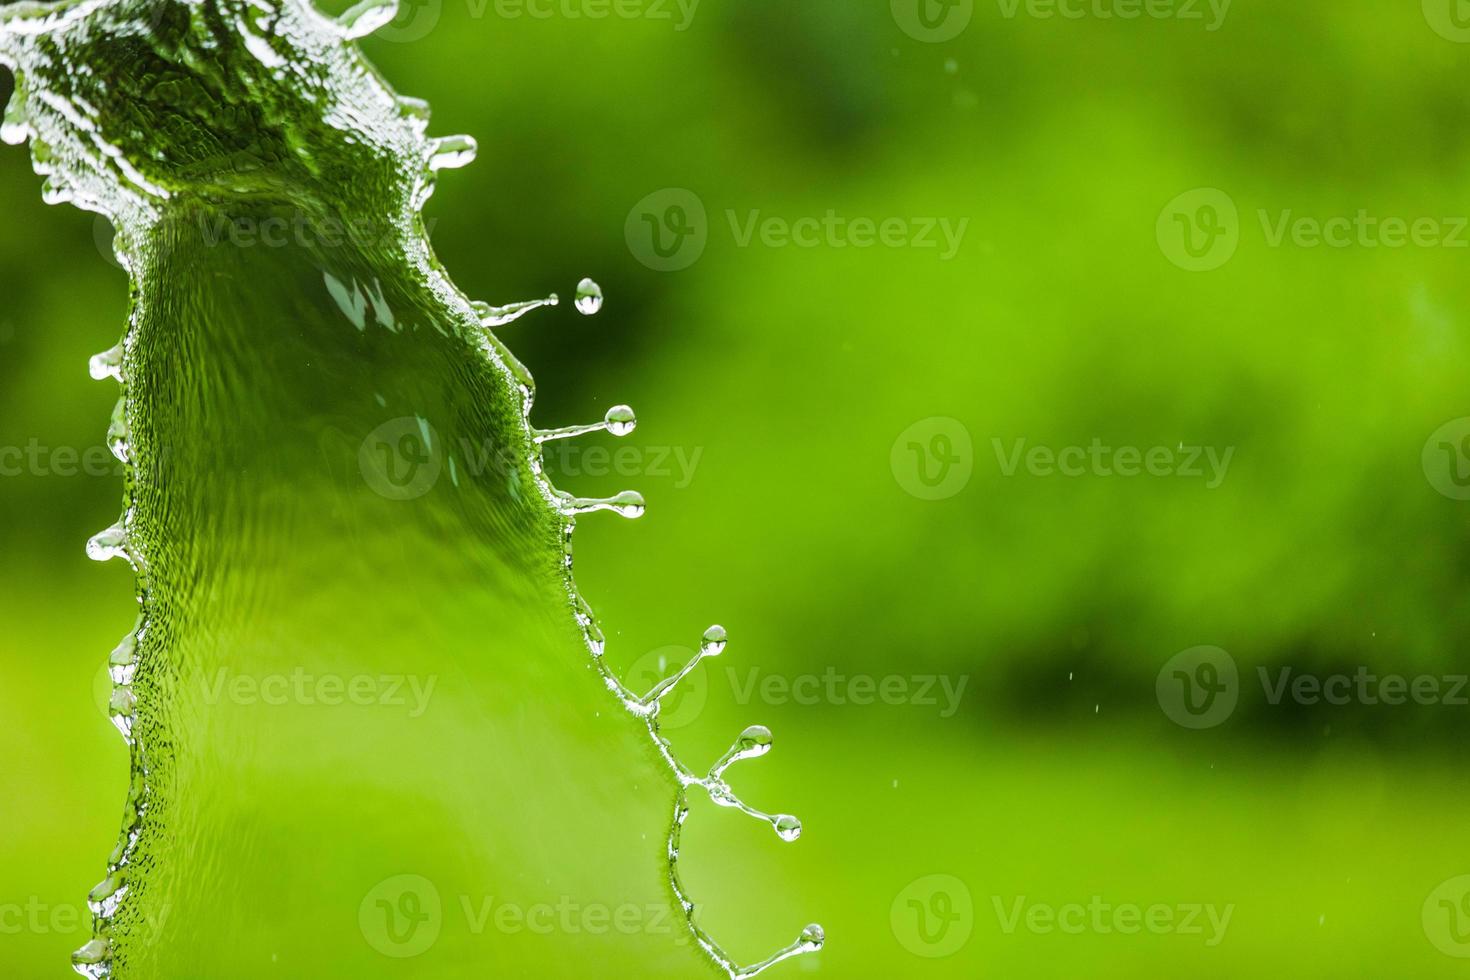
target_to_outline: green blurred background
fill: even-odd
[[[1467,888],[1464,704],[1270,704],[1256,673],[1459,675],[1470,669],[1470,509],[1457,484],[1469,409],[1470,44],[1452,3],[1237,3],[1149,6],[1171,16],[1106,17],[1129,3],[1072,4],[1078,19],[996,1],[917,10],[910,4],[759,0],[537,6],[429,0],[363,46],[397,90],[432,102],[435,133],[476,136],[479,162],[442,180],[426,211],[436,252],[468,295],[498,303],[541,296],[593,275],[609,297],[599,317],[545,310],[499,333],[538,378],[537,424],[586,422],[622,400],[639,410],[626,476],[582,448],[549,457],[558,485],[587,495],[639,488],[650,504],[641,522],[583,521],[577,579],[609,630],[609,659],[624,669],[720,620],[733,637],[670,734],[690,758],[715,756],[747,722],[772,726],[777,752],[737,778],[747,800],[801,814],[807,834],[793,847],[740,819],[691,820],[683,868],[711,931],[748,962],[820,920],[828,948],[776,970],[844,976],[1450,976],[1468,970],[1457,908]],[[134,616],[128,569],[87,562],[81,543],[117,517],[119,475],[76,472],[66,449],[98,459],[116,390],[87,379],[86,357],[116,342],[125,321],[126,279],[107,255],[108,227],[85,212],[44,207],[24,150],[0,152],[0,446],[28,452],[0,457],[0,664],[0,965],[9,976],[63,976],[67,954],[88,936],[82,902],[118,832],[127,751],[97,704],[100,664]],[[1233,453],[1223,479],[1005,471],[1020,439],[1029,446],[1208,447]],[[1225,649],[1239,667],[1238,706],[1218,724],[1197,730],[1173,722],[1155,681],[1173,656],[1201,644]],[[1014,907],[1084,905],[1231,908],[1224,933],[1160,930],[1007,928]],[[799,244],[743,234],[753,216],[790,223],[833,213],[919,233],[932,222],[967,223],[957,247],[855,247],[846,232]],[[834,673],[851,683],[932,685],[940,703],[854,704],[845,685],[803,704],[771,687]],[[693,197],[691,250],[656,270],[645,220]],[[908,445],[942,430],[965,480],[930,500]],[[1279,223],[1363,213],[1379,224],[1336,245],[1274,234]],[[1196,261],[1169,232],[1214,214],[1227,244]],[[1383,237],[1389,219],[1432,219],[1417,242]]]

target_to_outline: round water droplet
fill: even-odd
[[[429,160],[429,167],[434,170],[462,168],[474,161],[477,151],[477,142],[469,135],[455,135],[441,138],[433,141]]]
[[[583,278],[577,285],[575,304],[577,310],[584,315],[590,316],[599,312],[602,307],[604,298],[601,287],[593,280],[589,278]]]
[[[19,145],[24,142],[29,134],[29,126],[24,116],[17,111],[14,116],[7,113],[3,123],[0,123],[0,140],[11,145]]]
[[[799,941],[807,948],[813,950],[820,949],[825,941],[825,932],[821,925],[816,923],[811,923],[806,926],[802,932]]]
[[[761,725],[753,725],[746,728],[741,734],[737,743],[737,749],[742,756],[751,757],[762,755],[769,751],[773,741],[773,736],[768,727]]]
[[[706,656],[719,656],[727,646],[727,633],[724,627],[717,625],[712,625],[703,634],[701,645],[701,653]]]
[[[802,830],[801,821],[793,815],[783,814],[777,816],[773,822],[774,828],[783,841],[791,842],[796,840],[800,837]]]
[[[616,405],[609,409],[605,416],[607,431],[614,436],[623,437],[634,431],[636,424],[636,419],[633,409],[626,405]]]
[[[624,491],[612,499],[612,509],[621,516],[631,519],[635,519],[642,516],[646,508],[645,500],[641,494],[636,491]]]

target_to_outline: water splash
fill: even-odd
[[[149,366],[141,350],[151,278],[182,213],[207,213],[220,200],[266,200],[285,195],[316,220],[339,214],[383,214],[384,188],[393,189],[386,219],[405,274],[439,307],[425,322],[447,337],[468,321],[480,330],[478,352],[517,396],[514,422],[505,438],[529,473],[528,487],[559,518],[563,595],[602,682],[642,727],[673,778],[676,794],[666,846],[668,881],[690,934],[710,960],[734,980],[749,978],[786,959],[822,947],[822,927],[809,924],[793,943],[754,965],[740,966],[695,922],[695,906],[679,878],[680,834],[689,814],[689,790],[701,790],[715,803],[768,823],[782,841],[795,841],[803,829],[795,816],[763,812],[741,800],[726,778],[733,765],[768,754],[773,736],[763,726],[750,726],[702,776],[682,763],[658,725],[661,703],[703,659],[723,654],[728,640],[722,627],[710,627],[691,662],[641,695],[628,689],[605,663],[605,638],[572,577],[570,543],[577,516],[600,510],[635,519],[646,509],[642,495],[630,490],[608,498],[578,498],[557,490],[546,477],[540,444],[599,431],[626,436],[637,422],[626,405],[613,406],[600,423],[537,431],[528,423],[535,386],[530,374],[491,331],[557,302],[557,296],[502,306],[469,302],[451,283],[430,254],[420,215],[439,171],[469,165],[478,149],[471,136],[427,137],[428,104],[390,92],[352,43],[392,20],[396,0],[364,0],[333,21],[298,0],[25,0],[0,8],[0,61],[16,70],[17,89],[0,125],[0,137],[12,145],[28,140],[47,203],[70,203],[107,216],[116,228],[115,249],[135,294],[127,330],[119,345],[91,359],[90,375],[119,382],[122,392],[108,434],[108,446],[126,465],[123,517],[86,543],[90,558],[127,560],[136,572],[139,620],[109,658],[109,715],[130,747],[131,775],[121,834],[104,878],[88,895],[95,935],[72,956],[76,971],[92,978],[111,977],[118,954],[114,923],[132,893],[149,881],[134,866],[149,813],[159,802],[157,776],[169,748],[167,732],[142,711],[161,688],[139,689],[146,649],[165,649],[172,624],[156,613],[164,601],[150,571],[152,550],[168,558],[169,542],[150,534],[138,509],[157,509],[160,478],[142,406],[133,396],[134,373]],[[374,323],[393,335],[411,327],[403,311],[415,305],[375,276],[323,269],[321,281],[343,315],[362,333]],[[603,307],[602,287],[584,278],[575,289],[576,311],[591,316]],[[230,126],[212,130],[210,115],[227,106]],[[151,153],[137,153],[144,133],[158,134]],[[524,504],[514,472],[505,491]],[[331,204],[302,188],[331,188]]]

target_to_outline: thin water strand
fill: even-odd
[[[493,306],[487,303],[477,301],[472,304],[484,327],[491,328],[503,326],[517,320],[531,311],[545,307],[556,307],[559,303],[559,297],[555,292],[545,298],[508,304],[503,306]]]
[[[626,405],[617,405],[609,409],[601,421],[583,425],[576,425],[547,430],[537,430],[534,435],[537,443],[576,437],[601,431],[606,431],[616,437],[624,437],[636,429],[637,419],[632,408]]]

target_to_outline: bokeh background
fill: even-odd
[[[531,4],[427,0],[363,45],[395,88],[433,103],[434,133],[476,136],[479,162],[443,179],[427,210],[436,252],[469,296],[499,303],[570,291],[587,274],[605,287],[606,309],[587,319],[563,304],[500,331],[537,378],[539,425],[589,421],[622,400],[639,410],[638,432],[549,457],[559,486],[589,495],[639,488],[650,502],[643,520],[582,522],[577,579],[609,630],[609,660],[631,671],[720,620],[733,637],[725,657],[703,668],[672,736],[691,758],[717,755],[747,722],[771,725],[777,752],[738,777],[748,800],[801,814],[807,834],[791,847],[735,818],[690,821],[684,869],[710,930],[746,961],[785,943],[809,919],[827,926],[828,948],[777,970],[853,976],[1455,976],[1470,953],[1464,698],[1454,679],[1470,670],[1470,420],[1470,36],[1453,1],[1139,4],[1111,0],[1051,6],[767,0]],[[126,749],[98,705],[101,662],[133,617],[129,571],[86,561],[81,544],[116,517],[121,483],[114,466],[96,467],[116,389],[87,379],[86,357],[116,342],[125,320],[126,280],[107,253],[108,227],[85,212],[44,207],[24,149],[4,148],[0,167],[0,446],[25,452],[0,457],[0,719],[0,964],[8,976],[55,976],[88,933],[82,902],[116,836],[126,777]],[[1123,476],[1007,464],[1018,443],[1058,451],[1092,445],[1231,453],[1222,473]],[[1440,680],[1433,704],[1270,702],[1257,670],[1324,678],[1360,670]],[[1228,925],[1121,932],[1110,913],[1076,931],[1012,922],[1014,910],[1089,905],[1230,909]],[[1181,716],[1171,657],[1207,645],[1238,668],[1225,712]],[[851,221],[889,222],[895,244],[862,246]],[[847,222],[786,242],[780,227],[830,214]],[[636,448],[618,473],[589,446]],[[1337,218],[1337,238],[1314,240],[1310,225]],[[853,703],[886,683],[895,703]],[[964,230],[950,249],[937,227]]]

